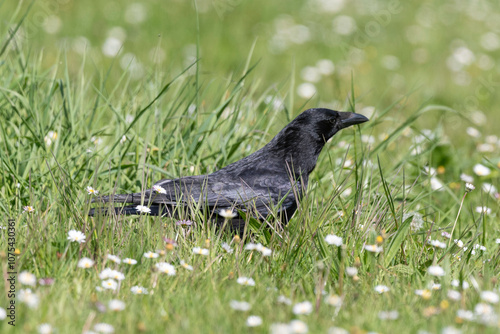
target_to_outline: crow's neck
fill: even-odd
[[[324,139],[319,137],[316,133],[307,131],[303,129],[292,127],[287,127],[275,136],[262,150],[268,152],[274,161],[281,163],[292,173],[295,179],[302,178],[306,180],[315,167],[317,162],[318,157],[325,143]]]

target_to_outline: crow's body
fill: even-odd
[[[209,215],[219,221],[224,220],[227,210],[235,212],[239,210],[250,213],[254,218],[263,219],[272,211],[280,213],[282,222],[286,223],[295,211],[300,200],[307,187],[309,175],[315,167],[318,157],[327,140],[343,128],[368,121],[366,117],[358,114],[317,108],[306,110],[285,127],[266,145],[252,154],[211,174],[185,177],[171,180],[162,180],[154,184],[165,189],[166,193],[161,195],[150,188],[143,193],[126,194],[100,197],[94,201],[124,203],[129,205],[115,208],[116,213],[127,214],[138,214],[137,205],[147,205],[151,210],[151,215],[172,215],[180,206],[187,207],[190,203],[200,203],[200,207],[208,210]],[[242,229],[244,222],[241,217],[237,216],[231,219],[231,225],[238,229]],[[89,214],[95,215],[94,208]]]

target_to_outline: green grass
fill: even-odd
[[[500,186],[498,144],[493,142],[493,150],[480,150],[477,146],[492,141],[499,128],[494,118],[498,96],[492,94],[478,102],[488,121],[482,124],[467,101],[490,73],[475,63],[462,70],[473,80],[469,86],[457,86],[452,72],[443,67],[456,34],[469,43],[493,28],[487,17],[481,23],[466,15],[468,8],[457,5],[447,19],[437,20],[445,8],[436,3],[427,4],[437,12],[431,19],[438,28],[419,46],[412,45],[400,32],[416,24],[413,10],[428,10],[416,2],[405,5],[402,12],[364,47],[365,56],[360,62],[348,60],[320,38],[338,14],[316,13],[298,2],[289,5],[286,13],[311,29],[313,38],[303,45],[294,45],[277,55],[266,52],[280,10],[277,4],[262,4],[262,12],[253,11],[249,2],[236,3],[219,18],[213,7],[199,14],[199,30],[196,26],[196,13],[188,3],[171,3],[164,20],[152,3],[147,6],[150,20],[137,27],[123,22],[123,9],[112,11],[102,2],[61,4],[53,13],[64,22],[58,33],[32,32],[36,38],[23,41],[10,37],[17,27],[27,33],[42,8],[38,3],[24,16],[29,3],[20,3],[17,12],[11,3],[0,2],[0,16],[5,24],[0,27],[0,206],[2,227],[12,218],[16,228],[16,270],[55,280],[51,286],[16,284],[16,293],[30,287],[40,302],[32,308],[20,299],[16,299],[16,328],[1,320],[1,333],[36,332],[39,325],[48,322],[60,333],[83,332],[98,323],[110,323],[117,332],[171,332],[208,333],[268,332],[272,324],[303,320],[311,333],[326,333],[330,327],[341,327],[351,332],[416,333],[421,330],[439,334],[450,325],[465,332],[497,333],[500,322],[492,316],[489,324],[481,314],[471,321],[457,318],[457,310],[475,310],[481,302],[481,291],[499,291],[498,194],[484,192],[483,184]],[[90,198],[85,187],[92,186],[101,194],[137,192],[159,179],[210,173],[259,149],[302,110],[318,105],[366,113],[374,105],[370,123],[338,133],[326,146],[311,177],[307,196],[288,225],[274,234],[251,223],[239,242],[227,231],[218,230],[199,213],[189,232],[175,225],[174,219],[143,216],[89,218]],[[302,83],[301,69],[325,58],[334,60],[336,71],[315,84],[319,93],[309,100],[296,95],[298,85]],[[113,60],[100,53],[104,30],[123,24],[129,36],[122,55]],[[108,266],[126,275],[117,290],[98,291],[100,272]],[[58,41],[85,34],[94,46],[82,55],[54,44]],[[125,52],[134,52],[141,60],[144,75],[137,77],[120,63]],[[0,230],[0,261],[4,278],[8,275],[8,230]],[[361,28],[374,17],[347,3],[341,14],[353,16]],[[440,59],[415,66],[410,51],[421,47]],[[182,50],[186,41],[199,46],[200,60],[187,62]],[[159,65],[148,58],[148,51],[157,45],[164,47],[167,60]],[[401,68],[391,71],[380,65],[382,55],[397,55]],[[250,242],[261,243],[273,251],[269,258],[243,248]],[[155,262],[173,263],[178,273],[172,277],[154,270]],[[314,307],[310,315],[293,314],[293,304],[309,300]],[[109,253],[138,260],[137,265],[116,264],[106,258]],[[473,175],[476,189],[467,195],[460,174]],[[67,240],[69,230],[83,231],[87,240],[80,244]],[[251,303],[250,311],[235,311],[229,306],[232,299]],[[125,311],[104,311],[111,299],[123,300]],[[245,323],[249,315],[261,316],[263,325],[249,329]],[[343,237],[342,248],[325,243],[328,233]],[[441,265],[446,275],[434,278],[427,271],[431,265]],[[488,176],[475,175],[472,168],[480,163],[492,170]],[[87,270],[76,267],[82,257],[92,258],[96,264]],[[467,251],[440,234],[453,231],[453,239],[462,239]],[[451,285],[453,279],[467,281],[471,287],[463,291]],[[147,295],[133,295],[129,289],[137,284],[149,290]],[[380,319],[380,311],[398,311],[396,320]],[[237,277],[253,277],[256,286],[238,285]],[[384,250],[376,256],[363,248],[378,243]],[[332,306],[324,301],[335,294],[342,298],[342,305]],[[355,37],[336,36],[351,48],[356,50]],[[468,136],[465,129],[471,125],[479,129],[479,138]],[[485,51],[475,44],[468,44],[478,60]],[[209,248],[209,256],[192,254],[193,247]],[[429,246],[429,238],[447,243],[444,249]],[[461,25],[450,31],[437,29],[458,20]],[[147,251],[162,251],[158,259],[143,258]],[[400,75],[406,79],[401,86],[386,83]],[[458,302],[449,297],[450,289],[463,292]],[[170,32],[159,43],[155,38],[160,28]],[[387,285],[391,291],[379,295],[374,286]],[[165,236],[178,242],[173,250],[166,247]],[[8,305],[7,293],[1,293],[0,308]],[[277,302],[282,294],[291,300],[292,306]],[[491,213],[479,214],[476,207],[491,207]],[[181,267],[181,259],[194,267],[192,272]],[[359,269],[356,277],[347,275],[350,266]],[[229,255],[221,246],[225,241],[234,250]],[[425,170],[429,167],[436,169],[435,180]],[[487,251],[472,250],[475,244],[484,245]],[[491,303],[495,317],[500,312],[498,304]],[[27,205],[35,207],[33,213],[22,212]],[[488,53],[497,62],[498,49]],[[0,289],[7,292],[7,282],[2,279]],[[432,282],[441,284],[440,289],[430,289]],[[489,19],[498,9],[491,4]],[[425,288],[425,298],[414,293]],[[435,190],[436,178],[444,188]],[[48,144],[49,130],[56,133]]]

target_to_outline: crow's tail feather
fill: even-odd
[[[140,204],[142,201],[144,195],[144,201],[147,202],[148,198],[148,194],[136,193],[132,193],[130,194],[118,194],[107,196],[100,196],[96,197],[91,200],[91,203],[106,203],[110,202],[119,203],[123,203]]]

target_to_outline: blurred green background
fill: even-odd
[[[223,83],[232,78],[239,78],[251,53],[251,64],[259,63],[250,77],[263,91],[276,86],[276,94],[284,97],[294,91],[293,108],[320,106],[340,108],[345,106],[353,84],[359,110],[366,106],[364,113],[399,102],[394,112],[411,112],[425,104],[438,104],[455,109],[459,114],[449,115],[444,125],[459,134],[469,125],[484,126],[488,132],[498,132],[497,122],[488,122],[488,116],[495,120],[500,83],[498,58],[500,47],[500,2],[491,0],[465,1],[377,1],[316,0],[298,1],[225,0],[171,1],[107,1],[37,0],[16,35],[18,45],[29,49],[34,57],[49,69],[59,62],[68,62],[70,72],[79,73],[85,56],[85,71],[90,74],[110,69],[111,79],[129,71],[132,80],[144,80],[160,72],[176,74],[199,57],[200,82],[206,84],[216,81]],[[0,6],[1,31],[5,39],[30,5],[28,1],[1,1]]]

